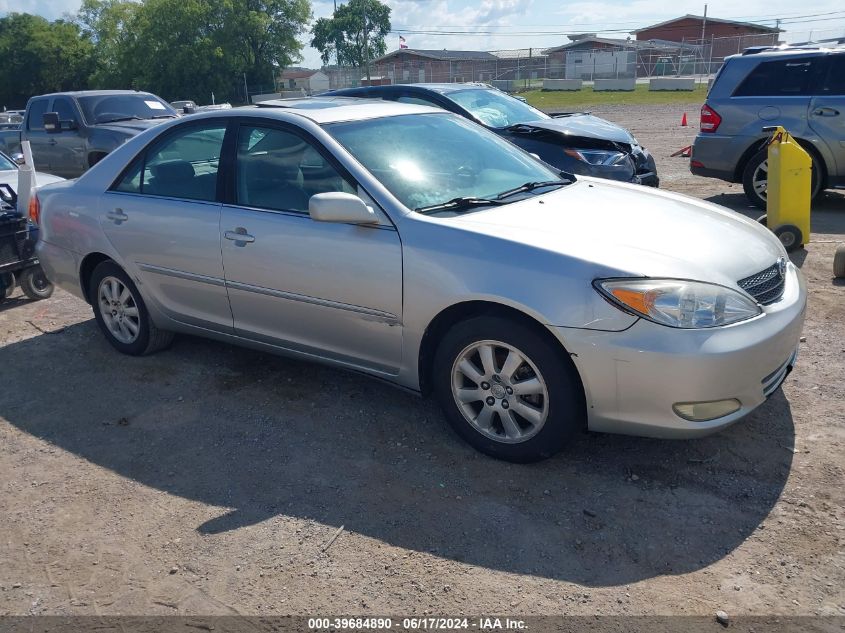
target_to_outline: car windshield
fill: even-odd
[[[412,114],[359,121],[329,124],[324,127],[398,199],[409,209],[422,210],[458,199],[495,199],[503,194],[509,194],[503,202],[512,202],[515,198],[508,193],[529,183],[544,183],[565,184],[558,174],[505,140],[457,115],[434,113],[430,114]]]
[[[9,158],[4,154],[0,153],[0,171],[13,170],[17,169],[17,165]]]
[[[142,93],[136,94],[98,95],[80,97],[79,102],[86,120],[89,124],[93,124],[140,119],[168,118],[177,116],[175,110],[168,104],[153,95]]]
[[[548,115],[519,100],[497,90],[489,89],[468,89],[448,93],[444,96],[450,99],[471,113],[474,117],[485,125],[494,128],[505,128],[513,125],[550,118]]]

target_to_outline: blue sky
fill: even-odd
[[[625,37],[625,30],[637,28],[689,13],[702,15],[704,3],[697,0],[675,0],[671,3],[652,0],[575,0],[563,3],[558,0],[385,0],[392,7],[392,21],[394,29],[472,31],[479,34],[436,35],[430,34],[406,34],[407,44],[413,48],[450,48],[480,50],[519,48],[542,48],[565,43],[565,33],[597,32],[614,37]],[[746,0],[742,2],[722,0],[708,3],[708,16],[759,22],[774,26],[774,18],[782,18],[788,41],[801,41],[811,37],[845,35],[845,9],[840,0],[816,0],[807,4],[786,0]],[[50,19],[78,9],[80,0],[0,0],[0,14],[12,11],[38,13]],[[330,16],[333,6],[332,0],[312,1],[315,17]],[[303,65],[320,67],[319,53],[305,46]],[[388,51],[399,47],[398,33],[388,37]]]

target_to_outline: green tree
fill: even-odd
[[[13,13],[0,18],[0,80],[0,105],[10,108],[22,107],[31,96],[56,91],[84,89],[88,86],[88,78],[93,67],[93,44],[87,33],[83,32],[77,24],[64,20],[48,21],[42,17],[26,14]]]
[[[190,98],[202,103],[207,102],[213,92],[219,100],[237,99],[245,75],[250,84],[272,87],[277,70],[301,58],[302,44],[298,41],[312,15],[309,0],[146,0],[140,3],[129,0],[84,0],[78,19],[94,36],[100,61],[91,82],[100,87],[130,87],[152,91],[169,100]]]
[[[356,67],[365,66],[368,80],[370,76],[367,61],[383,55],[386,51],[385,38],[391,28],[390,18],[391,8],[377,0],[352,0],[335,11],[332,17],[318,19],[313,27],[311,45],[320,51],[323,62],[328,64],[334,57],[338,64]]]
[[[84,0],[76,19],[90,34],[95,46],[95,64],[90,81],[92,85],[102,88],[126,88],[125,78],[123,72],[124,62],[122,58],[134,38],[134,31],[128,27],[135,18],[142,5],[132,0]]]

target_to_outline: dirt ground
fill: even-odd
[[[845,614],[845,412],[845,283],[831,279],[834,244],[845,239],[845,195],[828,193],[815,211],[813,242],[795,257],[809,281],[811,295],[799,365],[778,393],[746,420],[715,436],[693,441],[662,441],[586,433],[557,458],[533,466],[509,465],[478,455],[455,437],[433,403],[354,374],[182,336],[169,351],[139,359],[118,356],[96,329],[90,307],[64,293],[36,304],[17,297],[0,308],[0,522],[0,614],[514,614],[732,614]],[[691,177],[685,159],[668,156],[692,141],[696,129],[679,127],[683,106],[594,108],[594,112],[626,126],[656,155],[663,186],[750,213],[739,186]],[[694,124],[697,107],[686,108]]]

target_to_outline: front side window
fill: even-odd
[[[29,106],[29,115],[27,125],[27,129],[32,130],[43,130],[43,116],[47,111],[48,103],[47,99],[33,100]]]
[[[550,118],[548,115],[500,91],[489,89],[468,89],[449,93],[445,96],[470,112],[476,119],[488,127],[499,128],[505,128],[513,125]]]
[[[55,98],[53,104],[53,109],[58,115],[60,121],[76,121],[76,114],[69,100],[65,98]]]
[[[216,197],[218,167],[226,128],[225,123],[217,121],[213,124],[201,127],[190,126],[168,136],[164,141],[151,147],[134,162],[115,187],[116,191],[203,201],[214,201]]]
[[[527,183],[554,181],[563,183],[558,175],[509,142],[461,117],[445,113],[413,114],[350,122],[328,124],[325,128],[403,204],[411,210],[420,210],[445,203],[456,198],[493,198]]]
[[[821,58],[792,59],[767,61],[756,66],[735,92],[733,96],[805,96],[813,94],[821,84],[819,74],[821,67]]]
[[[268,127],[244,125],[240,129],[238,137],[238,150],[236,162],[236,204],[244,206],[273,210],[307,212],[310,197],[318,193],[331,192],[355,193],[356,189],[313,145],[299,136],[290,132]]]

